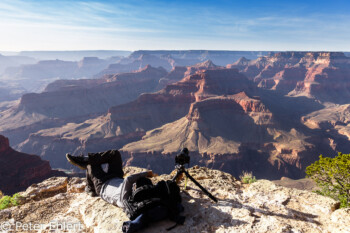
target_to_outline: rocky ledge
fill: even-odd
[[[339,203],[333,200],[311,192],[283,187],[266,180],[261,180],[249,185],[243,184],[227,173],[200,167],[189,168],[190,174],[219,199],[219,203],[213,203],[189,180],[187,190],[184,190],[184,180],[180,183],[185,210],[184,214],[186,218],[185,224],[177,227],[170,232],[286,232],[350,232],[350,209],[338,209]],[[16,223],[40,224],[41,229],[32,232],[50,232],[49,228],[58,224],[65,224],[67,232],[121,232],[122,223],[128,219],[121,209],[106,203],[98,197],[90,197],[84,193],[85,181],[80,178],[53,177],[39,184],[33,185],[21,194],[23,198],[23,205],[0,211],[0,226],[9,226]],[[163,221],[153,225],[142,232],[167,232],[166,228],[172,226],[173,222]],[[133,173],[141,171],[139,168],[127,167],[125,171],[127,175]],[[171,174],[152,178],[154,182],[158,180],[171,178]],[[18,229],[17,233],[30,231]]]

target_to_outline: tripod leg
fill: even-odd
[[[215,202],[218,202],[216,198],[209,192],[196,181],[188,172],[184,170],[183,172],[185,173],[187,177],[201,189],[205,194]]]
[[[177,180],[183,172],[183,170],[178,170],[176,175],[173,177],[172,181],[178,183],[178,180]]]

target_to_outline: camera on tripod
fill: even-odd
[[[189,164],[190,162],[189,150],[187,148],[183,148],[180,153],[181,154],[176,155],[175,160],[175,164],[181,165],[181,166],[185,164]]]
[[[187,148],[183,148],[180,153],[181,154],[176,155],[175,160],[175,168],[177,169],[177,173],[176,174],[173,178],[172,181],[176,182],[178,177],[180,177],[180,175],[184,173],[186,176],[188,178],[196,185],[210,198],[215,202],[217,202],[217,199],[209,192],[196,181],[186,170],[184,166],[184,164],[189,164],[190,160],[189,151]]]

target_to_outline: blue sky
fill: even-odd
[[[117,1],[107,0],[103,1],[81,0],[83,1],[0,0],[0,51],[41,50],[84,50],[107,49],[124,50],[153,49],[200,49],[223,50],[312,50],[335,51],[350,51],[350,1],[340,0],[326,1],[322,0],[314,1],[281,0],[277,1],[261,0],[232,1],[227,0],[205,1],[194,0],[182,1],[153,1],[139,0]]]

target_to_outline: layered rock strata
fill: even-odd
[[[49,162],[41,160],[39,156],[22,153],[18,152],[14,150],[9,146],[9,142],[7,138],[1,135],[0,136],[0,190],[7,195],[22,191],[32,184],[40,182],[49,177],[54,176],[60,175],[64,175],[64,173],[51,169]]]
[[[108,109],[113,106],[135,100],[141,93],[154,91],[158,84],[160,78],[168,74],[164,69],[147,66],[137,72],[107,76],[102,79],[72,82],[68,82],[68,86],[76,82],[76,88],[69,88],[62,84],[57,91],[44,92],[39,94],[35,93],[27,94],[22,97],[18,105],[0,113],[0,132],[10,137],[15,145],[27,139],[29,135],[42,129],[60,126],[68,122],[75,123],[81,122],[107,112]]]
[[[250,60],[243,58],[232,64],[227,66],[229,68],[237,68],[261,87],[280,91],[291,96],[305,96],[315,98],[323,102],[347,103],[347,101],[350,97],[350,58],[345,56],[344,53],[338,52],[283,52],[274,54],[272,53],[268,56],[264,56],[254,60]]]

